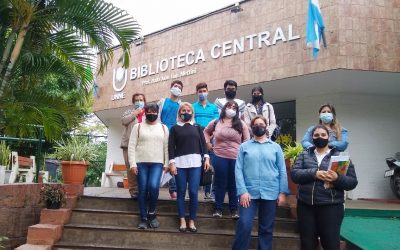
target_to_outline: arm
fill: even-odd
[[[157,102],[158,107],[159,105],[158,120],[161,121],[161,116],[163,107],[165,100],[165,98],[163,98]]]
[[[291,176],[293,181],[298,184],[304,184],[315,181],[317,168],[306,168],[306,166],[304,166],[304,162],[305,154],[308,152],[303,152],[297,157],[293,167],[291,171]]]
[[[131,133],[130,136],[128,148],[128,156],[130,167],[130,168],[137,167],[136,162],[136,149],[138,141],[137,142],[138,132],[138,124],[136,124],[133,128]]]
[[[353,189],[357,186],[358,182],[355,171],[353,163],[350,160],[350,164],[346,175],[339,175],[336,181],[333,182],[333,184],[335,188],[339,188],[348,191]]]
[[[163,145],[164,153],[164,167],[168,167],[168,158],[169,160],[168,154],[169,150],[168,147],[169,133],[168,129],[165,125],[161,124],[163,126],[164,130],[164,141]]]
[[[243,132],[243,142],[249,140],[250,138],[250,133],[248,128],[245,122],[242,121],[243,130],[242,134]]]
[[[286,169],[284,157],[282,150],[280,146],[277,146],[276,161],[276,166],[278,166],[279,172],[279,193],[284,193],[288,194],[289,193],[288,186],[288,182]]]
[[[249,108],[246,104],[246,106],[243,113],[244,121],[249,128],[251,123]]]
[[[203,130],[204,138],[205,136],[205,141],[206,143],[210,143],[211,137],[215,130],[215,124],[214,126],[215,119],[211,121],[210,121],[206,128]]]
[[[311,132],[313,128],[313,126],[309,128],[308,128],[301,142],[302,145],[304,149],[308,149],[309,147],[313,146],[311,134]]]
[[[136,116],[135,110],[128,110],[124,112],[122,117],[121,119],[122,125],[127,126],[132,122],[136,120],[137,118],[137,114]]]
[[[268,119],[268,132],[269,137],[271,137],[274,131],[277,126],[276,121],[276,119],[273,106],[272,105],[268,103],[268,111],[270,112],[267,118],[266,116],[267,121]]]
[[[239,196],[243,194],[248,192],[245,184],[243,171],[244,167],[244,154],[243,145],[241,145],[238,154],[237,159],[235,165],[235,177],[236,183],[237,195]]]
[[[215,105],[215,108],[213,112],[213,119],[218,119],[220,115],[217,107]]]
[[[173,126],[170,131],[168,141],[168,153],[169,163],[175,162],[174,157],[175,159],[175,131],[174,126]]]
[[[337,150],[342,152],[345,151],[348,145],[348,133],[347,129],[343,128],[341,130],[341,140],[339,140],[333,141],[329,143],[329,146],[337,149]]]

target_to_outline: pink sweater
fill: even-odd
[[[210,142],[211,136],[214,135],[214,143],[213,150],[216,155],[220,157],[231,159],[236,159],[240,145],[243,142],[250,139],[250,134],[247,126],[242,120],[243,131],[243,135],[238,133],[237,131],[232,128],[231,122],[224,122],[221,120],[219,120],[215,127],[215,132],[214,129],[214,121],[213,119],[204,130],[205,139],[207,143]]]

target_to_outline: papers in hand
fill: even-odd
[[[163,187],[172,177],[172,175],[168,172],[164,172],[164,170],[160,179],[160,187]]]
[[[349,155],[342,155],[338,156],[333,156],[331,157],[329,165],[328,170],[332,170],[336,172],[339,175],[346,175],[350,163],[350,159]]]

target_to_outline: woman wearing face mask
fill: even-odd
[[[197,215],[198,199],[198,192],[202,170],[202,167],[207,171],[210,167],[204,136],[201,132],[200,126],[194,123],[194,113],[191,103],[183,102],[178,111],[177,120],[177,124],[172,127],[170,131],[168,147],[169,157],[169,165],[171,174],[175,176],[177,187],[177,199],[178,215],[180,219],[180,224],[179,231],[184,232],[188,230],[191,232],[197,232],[195,221]],[[189,225],[187,225],[185,218],[185,195],[187,185],[189,192]],[[202,164],[202,155],[204,158],[204,167]]]
[[[161,175],[163,170],[163,166],[167,168],[168,162],[168,128],[157,120],[159,109],[156,104],[149,104],[144,107],[145,117],[146,117],[145,122],[137,124],[133,127],[130,137],[128,151],[130,166],[130,172],[137,176],[139,189],[138,201],[141,220],[138,225],[138,229],[146,229],[147,227],[158,228],[160,224],[156,217],[156,207],[159,194],[159,188]],[[147,208],[147,198],[149,202],[149,206]]]
[[[263,89],[260,87],[254,87],[251,92],[252,96],[252,101],[246,105],[245,109],[244,110],[244,120],[248,126],[250,126],[250,122],[255,116],[260,115],[264,117],[267,121],[268,136],[269,135],[270,137],[273,133],[277,125],[276,124],[276,120],[273,106],[269,103],[264,101],[263,94]]]
[[[140,93],[135,93],[132,97],[133,109],[130,109],[124,112],[121,120],[124,128],[122,139],[120,147],[122,148],[123,152],[124,161],[127,168],[128,186],[131,197],[135,199],[137,198],[137,193],[138,189],[136,177],[129,171],[130,167],[128,157],[128,148],[129,140],[132,129],[135,124],[140,123],[144,120],[144,110],[143,108],[145,104],[146,100],[144,95]]]
[[[335,250],[340,249],[340,229],[344,214],[344,190],[351,190],[355,188],[358,183],[353,165],[351,161],[346,175],[339,175],[335,172],[328,169],[331,156],[337,156],[340,152],[334,148],[330,149],[328,145],[329,141],[329,130],[325,125],[319,124],[311,129],[311,134],[314,146],[312,146],[298,156],[291,172],[291,175],[294,182],[299,184],[297,209],[299,230],[300,231],[301,247],[302,250],[313,250],[317,248],[318,238],[319,236],[324,250]]]
[[[276,205],[284,205],[286,200],[286,194],[288,191],[286,170],[283,153],[280,146],[268,138],[267,121],[264,116],[255,116],[250,123],[251,129],[254,135],[254,138],[240,145],[238,156],[236,161],[235,172],[237,193],[240,198],[240,218],[236,226],[236,231],[235,238],[232,249],[237,250],[248,249],[248,245],[252,229],[253,221],[258,208],[258,248],[263,250],[272,249],[272,236],[276,209]]]
[[[329,104],[325,104],[320,107],[319,112],[319,124],[324,125],[328,129],[329,133],[329,141],[328,145],[330,148],[334,148],[338,151],[345,151],[348,145],[348,132],[346,128],[341,127],[339,122],[336,117],[336,113],[335,108]],[[304,136],[302,140],[302,144],[303,148],[309,148],[313,146],[313,142],[311,132],[314,127],[315,126],[311,126],[307,131]]]
[[[239,118],[239,109],[238,104],[234,101],[228,101],[222,108],[219,119],[211,121],[205,129],[204,133],[207,144],[208,150],[213,151],[214,155],[212,164],[215,171],[215,177],[214,181],[215,189],[215,210],[213,214],[214,217],[222,217],[223,204],[226,190],[228,190],[229,200],[229,206],[232,218],[236,219],[239,218],[238,209],[238,203],[235,180],[235,163],[240,144],[250,138],[250,134],[246,124],[241,120]],[[214,144],[211,144],[211,135],[214,139]]]

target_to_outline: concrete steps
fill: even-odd
[[[63,230],[62,239],[54,245],[54,249],[162,249],[170,250],[185,249],[230,249],[234,238],[236,221],[230,218],[228,211],[224,211],[225,217],[218,219],[212,217],[213,203],[205,202],[199,202],[198,217],[196,224],[198,233],[182,233],[178,231],[178,221],[175,201],[165,200],[160,200],[157,207],[157,217],[161,224],[160,228],[154,229],[140,230],[136,228],[139,218],[137,201],[121,198],[104,198],[82,197],[73,211],[70,223],[65,225]],[[296,231],[296,221],[289,218],[290,214],[289,207],[278,208],[275,224],[273,244],[275,250],[299,249],[299,237]],[[249,249],[257,249],[257,219],[255,219]]]

